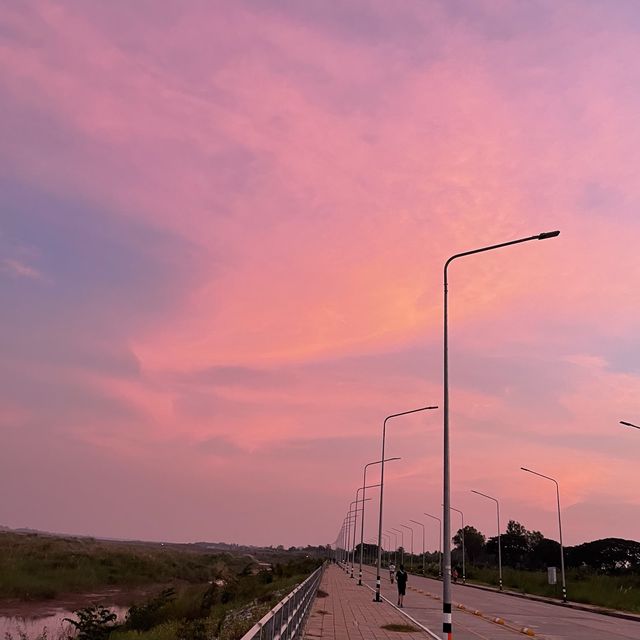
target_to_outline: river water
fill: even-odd
[[[47,640],[58,640],[67,637],[68,632],[73,629],[68,622],[64,622],[65,618],[77,619],[72,611],[94,604],[101,604],[117,614],[119,622],[123,620],[130,605],[147,597],[148,593],[144,591],[134,592],[123,592],[119,590],[107,590],[99,592],[76,595],[45,602],[0,601],[0,640],[5,640],[7,632],[15,640],[20,640],[20,634],[24,632],[29,640],[34,640],[42,636],[45,631]]]

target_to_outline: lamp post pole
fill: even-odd
[[[373,488],[380,485],[371,485],[367,487],[365,486],[357,488],[356,495],[356,505],[362,502],[362,508],[360,509],[356,508],[356,512],[359,511],[361,512],[360,518],[362,523],[364,519],[364,512],[365,502],[370,500],[370,498],[364,498],[364,494],[361,502],[359,499],[359,493],[367,488]],[[353,552],[354,556],[352,560],[351,569],[351,578],[353,578],[354,568],[355,553],[356,541],[356,536],[357,526],[353,527]],[[361,578],[362,566],[362,546],[363,540],[361,536],[360,568],[360,578]],[[360,579],[358,584],[361,584],[361,579]],[[357,518],[355,524],[357,525]]]
[[[411,534],[410,563],[410,569],[413,570],[413,557],[414,551],[413,540],[414,542],[413,530],[410,526],[402,524],[399,526],[409,530]]]
[[[394,545],[393,560],[393,564],[397,564],[397,555],[398,543],[398,539],[397,532],[396,534],[393,530],[389,530],[391,531],[388,531],[388,535],[394,537]]]
[[[533,240],[542,240],[559,236],[560,231],[552,231],[503,243],[488,246],[456,254],[450,257],[445,263],[443,271],[444,279],[443,284],[444,294],[443,323],[444,327],[443,336],[443,382],[444,398],[443,429],[443,537],[447,542],[444,551],[443,592],[442,600],[443,604],[443,640],[452,640],[451,593],[451,553],[450,542],[451,534],[450,511],[450,455],[449,432],[449,384],[448,361],[448,266],[456,259],[467,256]]]
[[[422,528],[422,570],[423,576],[426,575],[425,564],[425,525],[421,522],[410,519],[410,523],[411,522],[418,525]]]
[[[404,555],[405,551],[404,540],[404,536],[403,538],[404,533],[401,529],[393,528],[391,530],[396,532],[400,535],[401,539],[401,548],[402,550],[400,560],[400,564],[404,565]]]
[[[347,573],[350,573],[350,578],[353,578],[355,559],[355,549],[356,539],[357,523],[358,513],[362,510],[356,506],[348,513],[352,514],[349,522],[354,524],[350,528],[349,533],[347,538],[350,549],[349,555],[351,556],[350,563],[350,571],[348,566],[347,568]],[[359,500],[357,499],[350,504],[358,504]]]
[[[559,531],[561,554],[561,565],[562,587],[563,602],[567,602],[566,582],[565,578],[564,555],[562,532],[561,511],[560,505],[559,488],[558,482],[553,478],[531,470],[527,468],[521,467],[521,470],[525,471],[551,481],[555,484],[556,488]]]
[[[386,544],[387,550],[387,563],[389,559],[389,557],[391,544],[391,540],[389,535],[385,534],[383,534],[383,538],[386,539],[385,546]]]
[[[340,555],[340,561],[342,565],[345,560],[344,560],[346,552],[346,544],[345,540],[346,532],[346,525],[347,519],[345,516],[342,526],[340,536],[340,548],[341,546]]]
[[[361,518],[361,549],[360,558],[359,577],[358,584],[362,586],[362,545],[364,533],[364,502],[366,486],[366,476],[368,467],[374,465],[381,464],[381,460],[368,463],[364,466],[363,481],[362,490],[363,488],[363,508]],[[398,457],[394,457],[388,459],[384,461],[387,462],[402,459]],[[379,484],[374,486],[380,486]]]
[[[438,521],[439,525],[439,559],[440,557],[439,566],[439,577],[442,577],[442,566],[443,562],[442,553],[442,523],[441,519],[428,513],[423,512],[423,514],[433,519]]]
[[[358,509],[353,507],[354,504],[357,504],[357,500],[355,500],[350,503],[350,508],[347,515],[348,519],[347,540],[347,544],[349,548],[351,544],[351,538],[352,528],[351,524],[353,521],[353,528],[355,528],[357,521],[357,513]],[[353,577],[353,562],[352,551],[348,548],[347,556],[347,565],[346,570],[348,574],[349,570],[349,558],[351,555],[351,577]]]
[[[371,538],[368,538],[366,542],[369,547],[369,551],[366,557],[365,558],[365,563],[370,565],[372,557],[373,553],[373,549],[375,545],[375,540]]]
[[[389,415],[385,418],[383,423],[382,440],[382,454],[380,457],[381,462],[380,487],[380,500],[379,515],[378,538],[378,555],[377,568],[376,585],[375,602],[382,602],[380,593],[381,585],[380,579],[381,575],[380,571],[381,567],[381,546],[382,534],[383,512],[384,467],[385,455],[385,447],[386,425],[389,420],[398,417],[428,410],[437,409],[437,406],[429,406]]]
[[[343,553],[343,564],[346,566],[342,568],[346,571],[348,567],[348,547],[349,529],[349,525],[352,518],[351,514],[349,511],[343,522],[343,531],[342,535]]]
[[[497,513],[497,521],[498,543],[498,556],[499,578],[499,590],[502,591],[503,589],[502,571],[501,552],[501,537],[500,516],[500,512],[499,503],[498,499],[483,493],[475,490],[471,490],[471,492],[484,497],[493,501],[496,503]]]
[[[451,510],[456,512],[460,514],[461,518],[462,526],[461,532],[462,534],[461,538],[462,546],[462,572],[463,584],[466,584],[465,553],[465,533],[464,516],[462,511],[457,509],[453,507],[450,507]]]

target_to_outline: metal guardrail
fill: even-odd
[[[305,621],[321,581],[325,565],[323,564],[273,608],[244,635],[240,640],[295,640],[303,630]]]

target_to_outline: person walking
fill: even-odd
[[[404,564],[401,564],[399,569],[396,574],[396,578],[398,593],[398,607],[403,609],[403,599],[405,595],[406,591],[406,586],[408,579],[408,575],[404,568]]]
[[[396,571],[396,569],[395,564],[391,563],[389,566],[389,569],[390,581],[392,585],[394,582],[394,578]]]

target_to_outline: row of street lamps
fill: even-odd
[[[357,513],[361,512],[360,521],[361,528],[360,535],[359,579],[357,584],[362,585],[362,570],[364,550],[364,521],[365,503],[371,499],[364,496],[367,489],[380,487],[382,496],[382,473],[380,484],[366,485],[367,470],[371,466],[401,459],[397,456],[369,463],[364,466],[363,485],[356,490],[356,500],[350,503],[350,509],[343,523],[347,533],[346,540],[350,541],[353,532],[353,541],[351,545],[351,578],[354,577],[355,536],[357,519]],[[567,602],[567,595],[565,571],[559,484],[556,479],[521,466],[521,470],[553,482],[556,488],[557,508],[560,545],[560,556],[562,591],[563,602]],[[485,493],[472,489],[471,492],[495,502],[496,506],[498,554],[499,591],[503,590],[500,512],[500,504],[498,499]],[[395,538],[395,549],[399,548],[397,536],[400,535],[401,558],[399,562],[404,563],[404,532],[396,527],[382,533],[382,537],[389,541],[385,548],[390,549],[391,535]],[[462,557],[462,581],[466,582],[464,533],[465,535],[464,512],[451,506],[451,510],[460,514],[462,524],[461,535]],[[425,563],[426,555],[425,538],[426,532],[424,523],[412,519],[408,521],[422,527],[422,573],[426,575]],[[442,521],[434,515],[424,512],[425,515],[439,522],[439,576],[442,576]],[[380,539],[377,546],[378,560],[377,566],[378,570],[377,580],[376,601],[380,596],[380,592],[381,544]],[[413,569],[414,546],[413,527],[407,524],[399,524],[401,528],[407,529],[411,533],[410,568]],[[429,409],[437,407],[425,407],[387,417],[387,419]],[[619,421],[622,425],[639,429],[638,425],[625,421]],[[383,428],[383,452],[384,444],[386,419]],[[362,490],[362,501],[358,496]],[[361,501],[363,507],[357,508]]]
[[[545,240],[559,236],[560,231],[552,231],[488,246],[452,255],[445,263],[443,271],[444,279],[443,351],[443,389],[444,393],[443,420],[443,502],[442,537],[445,541],[442,568],[443,590],[442,600],[443,606],[443,636],[445,640],[452,640],[451,571],[451,514],[452,508],[450,502],[450,440],[449,417],[450,413],[449,390],[449,366],[448,307],[448,269],[453,261],[465,257],[535,240]],[[382,454],[379,462],[381,466],[380,481],[380,499],[377,550],[376,601],[381,601],[380,589],[381,569],[384,476],[386,424],[390,419],[418,412],[438,408],[433,405],[391,415],[384,419],[382,438]],[[351,507],[341,529],[341,534],[346,525],[350,526],[351,514],[357,515],[359,509]],[[562,564],[563,582],[563,596],[566,600],[566,590],[564,582],[564,560]],[[366,479],[363,483],[363,512],[365,499]],[[551,477],[535,474],[546,478],[555,482]],[[463,564],[463,581],[465,578],[465,569]],[[361,584],[361,572],[358,580]],[[362,544],[360,557],[362,561]],[[363,527],[361,524],[361,539]],[[636,426],[625,422],[629,426]]]
[[[522,470],[552,481],[556,486],[559,530],[562,591],[563,601],[567,602],[566,583],[564,561],[564,548],[563,544],[561,515],[559,491],[559,486],[557,481],[550,477],[531,470],[527,468],[521,467]],[[503,590],[502,560],[501,547],[500,505],[498,499],[482,492],[472,489],[471,492],[484,497],[495,502],[496,506],[497,528],[498,560],[499,584],[499,591]],[[465,534],[464,515],[462,511],[451,507],[451,510],[455,511],[460,514],[462,523],[461,534],[462,560],[462,576],[463,584],[466,583],[465,552]],[[414,520],[410,521],[423,526],[423,574],[425,573],[424,566],[424,556],[425,552],[424,543],[424,525]],[[434,518],[436,517],[425,513],[424,514]],[[441,541],[440,543],[440,552],[441,550]],[[413,547],[411,552],[413,555]]]
[[[378,551],[377,568],[376,583],[375,600],[381,602],[381,556],[382,534],[383,512],[384,469],[385,457],[385,449],[386,427],[388,421],[395,418],[412,414],[429,410],[434,410],[438,408],[437,406],[428,406],[392,414],[386,417],[383,422],[382,439],[382,454],[380,460],[381,465],[380,482],[380,501],[379,512],[378,535]]]

